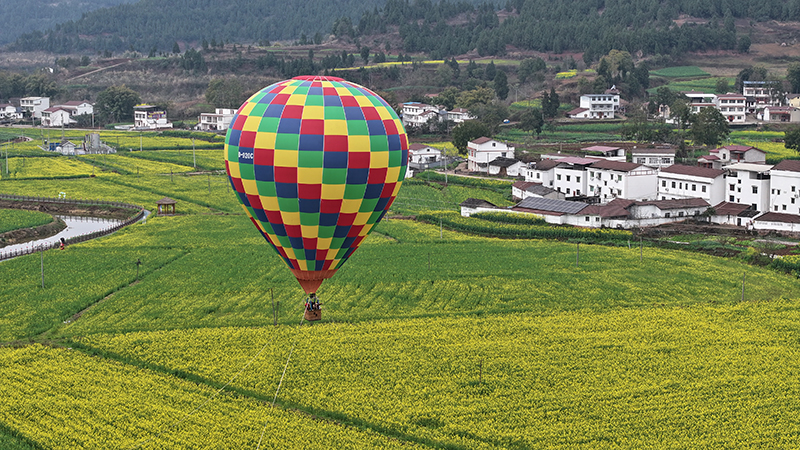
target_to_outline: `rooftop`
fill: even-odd
[[[696,166],[681,165],[675,164],[661,169],[661,173],[668,173],[686,175],[714,179],[726,173],[722,170],[707,168]]]

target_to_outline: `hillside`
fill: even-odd
[[[321,42],[332,32],[338,37],[357,39],[365,35],[385,33],[391,29],[399,30],[404,52],[427,52],[436,58],[463,54],[476,49],[480,55],[504,55],[509,48],[557,53],[584,51],[590,61],[614,48],[651,55],[674,55],[692,51],[735,50],[746,52],[755,36],[752,29],[756,23],[767,21],[791,21],[800,19],[800,4],[795,0],[742,1],[728,6],[707,1],[670,0],[658,3],[635,3],[574,0],[554,3],[544,0],[515,0],[507,2],[499,12],[488,3],[420,0],[372,0],[365,2],[338,0],[335,5],[319,0],[298,3],[274,1],[238,0],[219,4],[210,0],[159,2],[155,0],[143,0],[139,2],[90,12],[79,19],[59,24],[44,33],[36,32],[22,35],[9,49],[21,51],[41,50],[59,53],[133,50],[143,53],[171,52],[177,42],[182,50],[214,42],[250,44],[282,40]]]
[[[0,29],[0,46],[15,41],[21,34],[50,29],[57,24],[70,20],[77,20],[81,18],[82,14],[102,8],[113,7],[125,3],[131,3],[138,0],[62,0],[58,1],[42,0],[29,0],[24,2],[17,0],[0,0],[0,21],[3,25]]]

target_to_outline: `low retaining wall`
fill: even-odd
[[[121,223],[102,230],[82,235],[72,237],[65,240],[66,244],[73,244],[104,236],[115,232],[124,227],[132,224],[142,219],[145,214],[145,210],[142,206],[119,202],[96,200],[84,200],[42,197],[35,197],[4,194],[0,194],[0,199],[31,202],[48,203],[58,203],[74,205],[93,206],[109,206],[119,208],[123,208],[138,211],[134,216],[126,220]],[[45,250],[58,248],[61,243],[55,242],[19,250],[6,252],[0,251],[0,261]]]

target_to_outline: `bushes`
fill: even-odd
[[[476,217],[462,217],[459,213],[450,211],[432,211],[418,214],[416,219],[433,224],[437,224],[441,221],[442,225],[455,230],[470,233],[489,236],[528,239],[552,239],[563,240],[576,239],[582,242],[593,242],[627,240],[632,237],[632,233],[628,231],[609,229],[593,229],[562,226],[521,224],[497,222]]]

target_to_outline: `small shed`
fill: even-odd
[[[175,206],[177,202],[171,198],[165,197],[156,202],[157,208],[157,215],[175,215]]]

